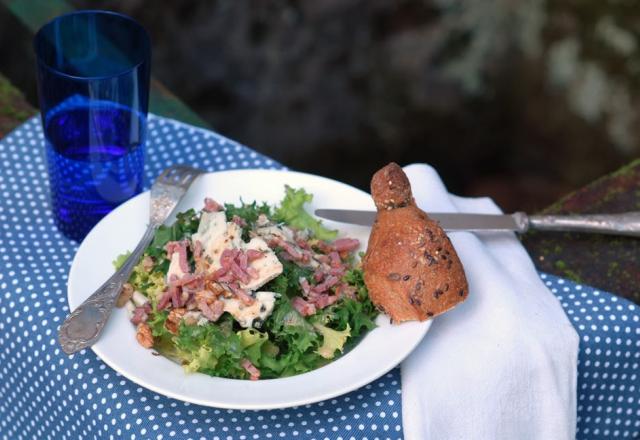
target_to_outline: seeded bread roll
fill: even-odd
[[[439,225],[416,206],[407,177],[398,164],[392,163],[379,170],[373,177],[371,183],[371,192],[378,211],[369,240],[367,252],[363,260],[364,279],[373,303],[396,323],[413,320],[425,320],[443,313],[465,300],[468,295],[468,286],[462,265],[448,237]]]

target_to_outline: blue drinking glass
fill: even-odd
[[[52,207],[57,227],[69,238],[81,240],[100,219],[121,203],[142,191],[148,103],[151,49],[149,36],[141,25],[125,15],[106,11],[80,11],[58,17],[41,28],[34,38],[34,46],[37,60],[38,88],[45,139]]]

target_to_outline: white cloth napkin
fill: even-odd
[[[464,266],[470,289],[469,298],[454,309],[436,318],[421,344],[402,365],[403,426],[406,440],[447,439],[476,440],[575,439],[576,422],[576,397],[578,337],[557,300],[540,279],[529,256],[513,233],[490,233],[476,234],[458,232],[448,234]],[[426,165],[409,165],[405,170],[410,180],[417,205],[427,212],[455,212],[500,213],[500,209],[488,198],[473,199],[450,196],[434,169]]]

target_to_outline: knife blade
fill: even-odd
[[[526,231],[528,227],[528,222],[526,214],[522,213],[496,215],[490,214],[446,213],[427,213],[431,218],[439,222],[441,227],[446,231],[513,231],[521,233]],[[320,217],[331,220],[341,222],[367,226],[371,226],[376,218],[376,211],[343,210],[341,209],[316,209],[315,214]]]
[[[447,231],[512,231],[523,233],[530,229],[542,231],[565,231],[617,235],[623,236],[640,237],[640,211],[634,211],[611,214],[557,215],[528,215],[522,211],[511,214],[498,214],[438,213],[428,213],[430,217],[440,222],[441,226]],[[318,209],[314,212],[320,217],[340,222],[371,226],[375,220],[376,211],[365,211],[330,209]]]

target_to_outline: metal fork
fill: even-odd
[[[145,250],[153,238],[158,227],[168,218],[193,182],[203,171],[182,165],[177,165],[169,168],[159,175],[151,188],[150,205],[150,222],[142,238],[134,250],[119,270],[114,273],[103,285],[68,316],[61,326],[58,332],[59,341],[65,353],[71,354],[91,346],[99,339],[101,332],[111,313],[124,283],[129,279],[131,273]]]

